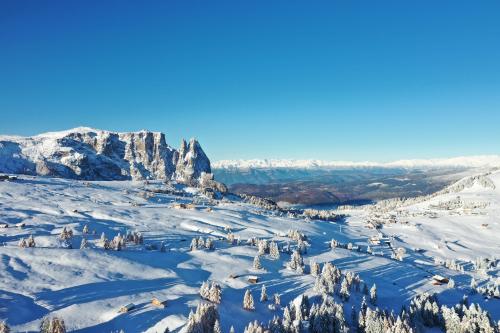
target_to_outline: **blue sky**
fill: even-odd
[[[119,131],[147,129],[165,132],[170,143],[176,147],[182,137],[197,137],[211,159],[260,158],[310,158],[330,160],[364,160],[385,161],[403,158],[421,158],[500,153],[500,1],[399,1],[188,1],[52,1],[0,1],[0,133],[27,135],[79,126],[86,126]]]

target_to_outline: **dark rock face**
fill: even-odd
[[[0,137],[0,172],[10,173],[33,174],[78,179],[95,180],[162,179],[166,180],[175,179],[187,183],[197,183],[202,173],[211,173],[210,162],[197,141],[193,139],[187,145],[184,140],[179,151],[167,144],[163,133],[144,131],[128,133],[119,133],[83,128],[78,128],[68,131],[44,134],[33,137]]]

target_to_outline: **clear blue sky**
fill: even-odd
[[[147,129],[166,132],[169,143],[177,147],[180,138],[196,136],[212,159],[257,158],[313,158],[329,160],[367,160],[384,161],[402,158],[421,158],[500,153],[500,1],[441,1],[437,0],[395,1],[237,1],[85,1],[26,1],[6,0],[0,2],[0,133],[27,135],[79,126],[88,126],[119,131]]]

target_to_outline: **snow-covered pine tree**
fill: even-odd
[[[84,238],[83,237],[80,245],[80,249],[87,249],[88,247],[88,243],[86,239]]]
[[[298,250],[300,254],[306,254],[307,252],[307,247],[305,242],[299,239],[297,245],[297,250]]]
[[[258,254],[261,255],[265,255],[269,250],[269,246],[267,240],[263,239],[258,241]]]
[[[278,246],[276,242],[272,241],[269,246],[270,257],[273,259],[277,260],[280,258],[280,254]]]
[[[345,278],[347,281],[348,290],[350,290],[354,279],[354,273],[353,273],[350,271],[349,271],[345,273]]]
[[[235,331],[234,326],[231,325],[229,333],[235,333]]]
[[[36,245],[34,238],[32,234],[31,233],[27,240],[26,243],[27,241],[27,247],[35,247]]]
[[[201,236],[198,238],[197,247],[197,248],[202,249],[205,247],[205,242]]]
[[[210,287],[208,282],[206,281],[204,281],[201,286],[200,289],[200,296],[204,299],[209,299],[210,293]]]
[[[243,303],[243,308],[250,311],[255,309],[254,304],[254,300],[252,295],[250,291],[248,289],[245,291]]]
[[[210,250],[214,250],[215,248],[215,246],[213,240],[211,238],[207,238],[205,244],[206,249]]]
[[[262,266],[260,260],[260,256],[258,255],[257,254],[254,258],[253,264],[253,268],[258,270],[262,269]]]
[[[337,247],[338,247],[339,243],[334,239],[332,239],[329,244],[331,249],[333,249]]]
[[[266,288],[264,284],[263,284],[261,288],[260,302],[266,302],[268,299]]]
[[[83,234],[87,234],[89,233],[89,229],[87,224],[85,224],[82,231]]]
[[[255,320],[256,321],[251,322],[245,327],[244,332],[245,333],[259,333],[268,332],[264,326],[264,325]]]
[[[120,251],[125,245],[125,243],[120,233],[118,233],[113,239],[110,244],[110,247],[117,251]]]
[[[470,283],[471,292],[474,293],[478,292],[477,291],[477,289],[478,285],[477,282],[473,276]]]
[[[447,288],[451,289],[455,287],[455,283],[453,279],[451,278],[450,278],[447,284]]]
[[[220,285],[214,282],[212,282],[210,287],[208,300],[209,299],[212,302],[219,304],[220,304],[222,295],[222,290]]]
[[[303,260],[298,250],[295,250],[292,255],[289,263],[288,266],[290,269],[295,270],[298,272],[303,272]]]
[[[318,292],[318,293],[325,294],[329,292],[329,289],[328,284],[324,277],[320,275],[316,277],[314,286],[314,290]]]
[[[361,279],[359,275],[360,274],[355,274],[353,280],[353,282],[355,286],[355,289],[358,293],[360,290]]]
[[[190,250],[193,251],[198,249],[198,242],[197,238],[193,238],[190,245]]]
[[[281,304],[280,295],[277,293],[275,293],[273,297],[273,302],[277,309],[278,308],[282,305]]]
[[[27,248],[28,246],[27,247],[27,242],[25,238],[21,238],[18,243],[18,247],[23,248]]]
[[[377,299],[377,291],[376,284],[373,284],[373,285],[370,290],[370,302],[372,305],[376,305]]]
[[[66,333],[66,330],[65,325],[63,320],[56,317],[51,318],[47,317],[46,317],[42,319],[40,326],[40,333]]]
[[[220,323],[218,319],[216,319],[215,324],[214,322],[213,333],[222,333]]]
[[[344,316],[342,305],[337,304],[330,298],[325,298],[323,302],[320,306],[313,306],[311,309],[309,319],[309,332],[312,333],[333,332],[336,333],[345,333],[349,330],[346,322]]]
[[[188,333],[200,333],[202,332],[213,333],[216,321],[220,318],[217,309],[213,304],[205,303],[199,303],[194,314],[191,310],[187,323],[183,332]]]
[[[131,233],[130,232],[127,236],[127,240],[129,241],[131,241],[136,245],[143,244],[143,237],[142,233],[138,232],[139,231],[135,231]]]
[[[63,229],[60,234],[59,237],[60,240],[65,240],[69,238],[69,235],[67,231],[66,227],[63,227]]]
[[[294,318],[292,317],[292,313],[295,313],[291,311],[289,306],[285,306],[284,310],[283,311],[283,317],[282,321],[284,328],[285,332],[294,332],[293,329],[293,324]]]
[[[0,333],[10,333],[10,329],[6,322],[5,321],[1,321],[0,324]]]
[[[235,243],[235,237],[233,233],[231,232],[229,232],[226,237],[228,242],[229,242],[230,245],[234,245]]]
[[[311,275],[317,277],[320,273],[320,265],[314,261],[311,261],[310,264],[310,271]]]
[[[341,286],[340,293],[339,291],[340,296],[344,302],[348,301],[349,297],[350,297],[349,286],[347,279],[348,278],[344,278],[342,281]]]

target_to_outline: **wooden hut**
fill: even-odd
[[[119,310],[119,313],[126,313],[134,309],[135,307],[136,306],[132,303],[130,303],[126,305],[121,307]]]
[[[449,279],[440,275],[434,275],[432,278],[432,283],[435,285],[440,285],[445,284],[449,282]]]
[[[258,282],[259,280],[258,276],[252,276],[254,275],[248,277],[248,282],[254,284]]]
[[[151,302],[152,305],[156,307],[163,308],[165,308],[167,304],[167,302],[166,300],[162,301],[161,302],[158,298],[154,297]]]

